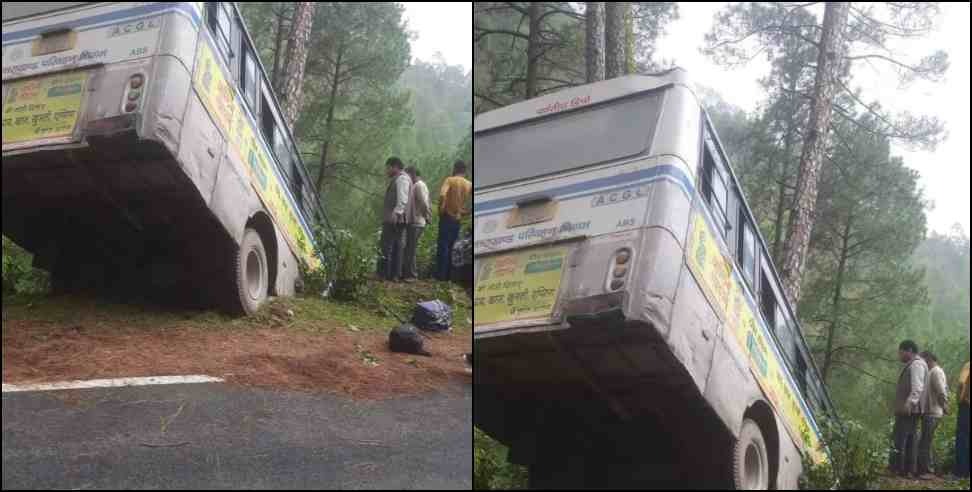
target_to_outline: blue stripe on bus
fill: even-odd
[[[475,216],[479,217],[500,212],[531,196],[544,195],[553,198],[578,198],[612,191],[633,186],[642,182],[649,182],[661,179],[668,179],[678,184],[683,191],[690,196],[694,193],[694,186],[691,180],[681,168],[670,165],[661,165],[633,172],[566,185],[541,192],[532,193],[475,204]]]
[[[180,2],[162,2],[110,12],[45,26],[18,31],[2,33],[2,41],[4,45],[26,40],[50,31],[69,28],[79,30],[80,28],[113,21],[125,22],[133,17],[150,15],[170,11],[178,11],[188,15],[193,24],[198,27],[201,22],[199,15],[190,5]]]

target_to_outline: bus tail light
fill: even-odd
[[[143,89],[145,82],[145,76],[142,74],[136,74],[131,76],[127,87],[124,99],[124,112],[129,113],[133,112],[138,109],[139,102],[143,93]]]
[[[610,291],[616,291],[622,289],[625,285],[626,280],[630,270],[630,264],[632,257],[632,251],[626,248],[616,251],[613,257],[611,273],[609,277],[609,287]]]

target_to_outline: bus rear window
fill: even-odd
[[[93,2],[3,2],[2,9],[2,21],[6,21],[21,18],[39,15],[57,11],[82,5],[90,4]]]
[[[474,143],[476,165],[474,183],[480,188],[541,176],[638,155],[648,150],[658,121],[662,98],[659,92],[611,102],[590,108],[477,134]]]

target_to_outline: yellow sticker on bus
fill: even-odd
[[[88,77],[87,72],[76,72],[33,79],[10,84],[3,102],[2,133],[2,145],[28,142],[37,140],[69,137],[73,135],[78,121],[84,98]]]
[[[480,272],[476,282],[475,305],[475,326],[483,326],[504,322],[550,318],[556,303],[567,257],[567,248],[560,247],[535,250],[529,250],[485,259],[480,266]]]
[[[290,201],[286,198],[283,186],[277,178],[273,168],[272,158],[260,143],[257,131],[246,114],[229,79],[207,43],[200,41],[198,49],[194,85],[203,103],[227,138],[233,158],[243,166],[250,178],[251,183],[279,227],[283,228],[283,235],[292,249],[298,253],[311,268],[318,268],[321,262],[315,253],[314,244],[302,224]]]
[[[786,377],[785,370],[767,339],[736,275],[733,275],[733,263],[722,255],[722,251],[705,217],[697,211],[693,217],[692,230],[686,250],[687,265],[698,280],[703,290],[723,316],[728,332],[732,334],[739,346],[748,355],[751,370],[760,386],[773,406],[782,416],[786,428],[794,441],[801,443],[804,450],[818,463],[826,462],[827,458],[820,445],[819,437],[812,429],[809,416],[801,405],[796,390]]]

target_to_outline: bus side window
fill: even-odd
[[[755,237],[752,226],[745,217],[745,213],[740,208],[739,232],[740,240],[740,244],[738,248],[738,260],[742,273],[743,278],[754,292],[756,285],[754,280],[756,268],[755,244]]]
[[[278,120],[274,131],[273,150],[279,164],[279,169],[283,172],[285,177],[289,178],[288,174],[291,172],[290,154],[286,143],[284,129]]]
[[[807,395],[808,393],[808,364],[804,356],[797,347],[797,351],[796,372],[797,370],[796,378],[801,390],[802,394]]]
[[[255,117],[259,114],[259,88],[256,62],[252,51],[248,49],[245,53],[244,57],[243,87],[247,103]]]
[[[209,17],[209,25],[216,43],[226,62],[231,65],[231,61],[234,55],[231,46],[233,24],[225,2],[208,2],[207,5]]]
[[[235,80],[239,84],[241,77],[241,64],[237,55],[241,52],[242,44],[242,28],[240,24],[240,20],[231,18],[231,31],[229,43],[231,51],[229,55],[228,65],[231,67],[231,71]]]
[[[760,304],[764,318],[769,326],[775,330],[776,326],[775,317],[777,305],[777,301],[774,291],[769,268],[765,264],[765,258],[762,270]]]
[[[724,176],[717,167],[712,148],[710,145],[711,140],[707,138],[704,146],[703,159],[703,183],[705,195],[709,204],[709,208],[716,223],[721,235],[725,238],[729,230],[729,222],[726,217],[728,190]]]
[[[275,122],[270,101],[270,90],[265,82],[263,84],[261,100],[261,129],[268,147],[272,147],[274,140],[274,130]]]
[[[738,220],[739,216],[740,200],[734,187],[730,185],[730,189],[727,196],[726,213],[726,242],[728,246],[730,256],[735,255],[737,251],[737,246],[736,241],[732,240],[735,232],[739,226]]]
[[[292,165],[292,172],[291,187],[298,207],[304,208],[304,202],[303,191],[304,187],[303,178],[300,172],[298,161],[294,161]]]

